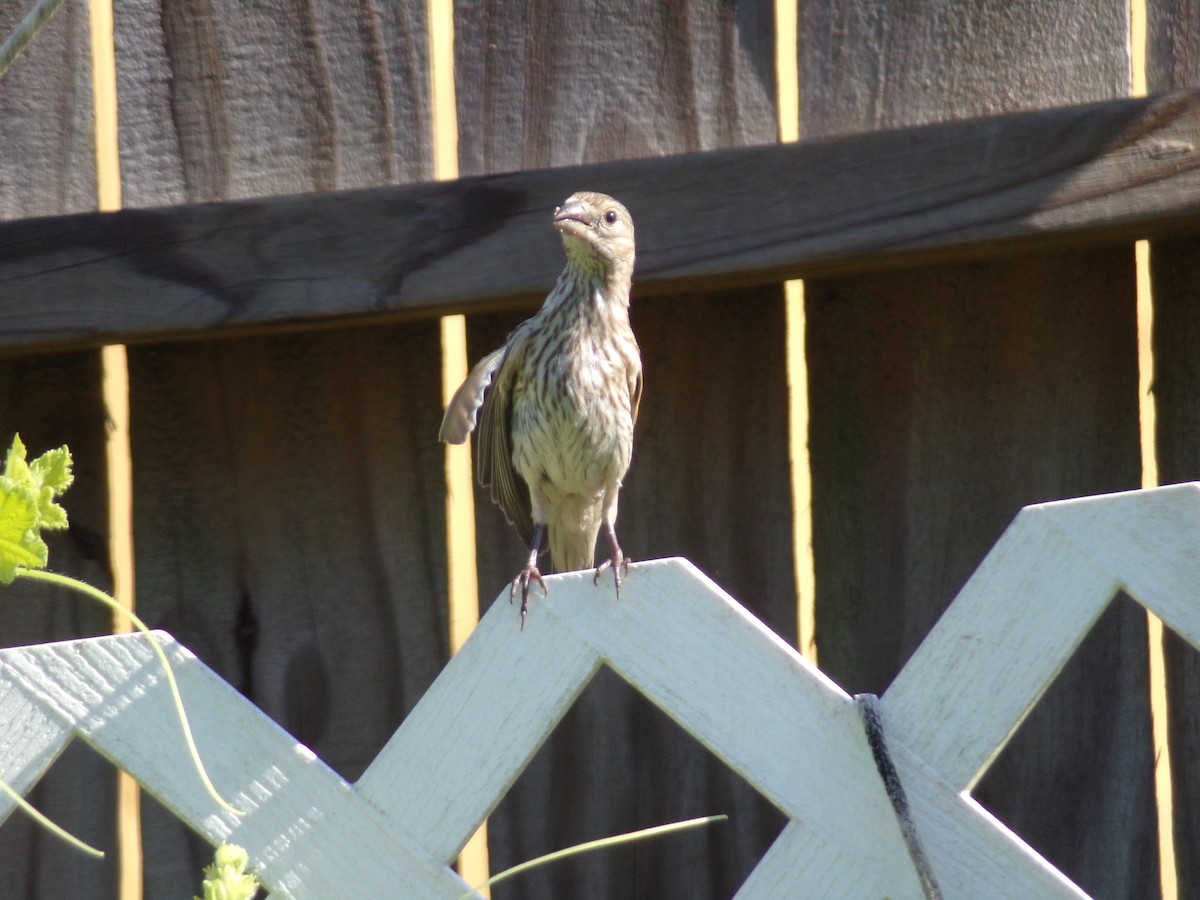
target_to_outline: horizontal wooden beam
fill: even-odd
[[[1200,231],[1200,90],[823,140],[362,190],[0,222],[0,347],[47,348],[234,334],[267,328],[337,325],[356,320],[431,316],[527,303],[545,294],[562,266],[562,252],[549,220],[553,206],[577,189],[603,190],[627,202],[637,224],[639,257],[635,281],[637,295],[723,288],[897,266],[934,264],[1051,248]]]

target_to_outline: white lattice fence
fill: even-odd
[[[610,665],[787,814],[791,821],[739,892],[738,898],[922,896],[921,887],[870,750],[855,702],[683,559],[644,563],[632,568],[619,604],[592,586],[589,572],[555,577],[522,632],[508,603],[497,602],[358,783],[350,786],[164,633],[201,751],[219,790],[251,813],[240,819],[218,811],[190,767],[162,673],[144,637],[124,635],[0,651],[0,776],[26,792],[77,734],[135,778],[210,840],[241,843],[274,897],[362,896],[459,897],[467,888],[448,866],[600,666]],[[1030,506],[1019,515],[879,703],[886,737],[934,875],[945,897],[1069,897],[1081,892],[973,801],[967,793],[1120,588],[1136,598],[1196,646],[1200,638],[1200,484]]]

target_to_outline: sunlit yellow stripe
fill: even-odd
[[[460,446],[446,446],[445,455],[448,583],[451,653],[456,652],[476,625],[479,616],[472,473],[470,447],[469,443]],[[434,175],[439,180],[458,178],[458,142],[454,55],[454,25],[452,0],[428,0],[432,94]],[[460,315],[444,317],[441,321],[443,403],[447,402],[468,373],[465,318]],[[485,821],[459,855],[458,871],[469,884],[481,884],[490,878]],[[483,889],[482,895],[490,898],[490,889]]]
[[[803,281],[793,280],[784,283],[789,411],[788,417],[790,473],[793,501],[793,558],[797,592],[798,648],[811,661],[816,662],[815,627],[815,580],[812,544],[811,474],[808,447],[809,408],[805,336],[806,331]],[[799,137],[799,94],[797,44],[798,0],[775,0],[778,133],[781,142],[796,142]]]
[[[109,544],[114,596],[119,605],[134,609],[134,566],[132,524],[132,471],[129,438],[128,368],[124,345],[105,346],[101,352],[103,399],[107,413],[106,467],[109,492]],[[118,145],[118,118],[112,0],[91,0],[90,15],[95,155],[98,208],[102,211],[117,211],[121,205],[121,187]],[[137,783],[125,773],[118,773],[117,794],[118,889],[120,900],[141,900],[143,894],[140,792]],[[119,633],[131,630],[127,619],[115,615],[112,629]]]
[[[1150,699],[1156,767],[1155,776],[1162,897],[1167,900],[1177,897],[1178,893],[1173,824],[1173,788],[1171,774],[1171,757],[1167,730],[1169,713],[1163,647],[1163,624],[1158,617],[1148,612]],[[1137,329],[1139,380],[1139,415],[1142,470],[1141,481],[1143,487],[1153,487],[1159,484],[1156,439],[1156,408],[1152,390],[1154,369],[1152,337],[1153,309],[1149,243],[1143,240],[1135,243],[1135,258],[1137,293]],[[1131,0],[1129,7],[1129,44],[1131,68],[1131,95],[1142,98],[1147,92],[1147,11],[1145,0]]]
[[[113,41],[113,16],[111,0],[90,0],[90,34],[91,38],[95,144],[98,202],[100,211],[117,211],[121,205],[121,192],[118,148],[116,75],[115,68],[115,51]]]

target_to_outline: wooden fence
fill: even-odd
[[[77,735],[130,774],[209,840],[242,844],[273,897],[462,897],[468,890],[449,865],[603,664],[612,669],[787,815],[788,825],[737,893],[738,898],[925,896],[854,700],[686,561],[665,560],[633,566],[620,603],[599,594],[588,572],[554,577],[553,592],[522,631],[509,604],[497,603],[353,787],[166,634],[199,747],[219,789],[246,815],[222,813],[192,768],[160,663],[143,635],[125,635],[0,651],[0,775],[27,791]],[[877,704],[885,742],[907,799],[913,828],[928,864],[927,881],[946,897],[1081,897],[1085,895],[974,801],[968,793],[1119,591],[1126,591],[1160,616],[1193,646],[1200,646],[1200,608],[1194,592],[1200,572],[1200,483],[1028,507],[1018,516]]]
[[[816,648],[821,669],[847,692],[884,692],[1017,510],[1030,503],[1139,487],[1144,465],[1164,483],[1200,478],[1196,213],[1200,212],[1198,97],[1164,92],[1200,84],[1200,27],[1188,5],[1159,0],[753,2],[453,4],[458,182],[435,186],[430,22],[427,1],[203,4],[113,0],[122,214],[98,216],[88,4],[69,0],[0,82],[0,422],[36,451],[68,442],[80,476],[65,500],[74,526],[51,546],[53,566],[103,586],[110,579],[100,344],[128,341],[138,607],[347,780],[356,783],[449,658],[439,315],[466,311],[470,357],[491,349],[547,288],[560,261],[548,209],[576,188],[608,189],[630,206],[640,234],[633,321],[646,361],[646,395],[622,507],[622,546],[637,559],[685,555],[788,642],[813,639],[798,633],[794,509],[811,516]],[[494,870],[571,842],[717,810],[736,812],[737,826],[544,871],[497,897],[730,897],[785,825],[781,813],[620,679],[602,669],[488,821]],[[971,795],[1090,895],[1157,896],[1161,880],[1146,615],[1122,598],[1111,606]],[[1200,897],[1200,665],[1193,649],[1169,635],[1165,658],[1179,895]],[[113,864],[89,868],[15,818],[0,828],[0,882],[17,897],[113,897]],[[65,826],[112,847],[112,768],[89,751],[69,748],[31,797]],[[108,617],[54,592],[13,593],[0,607],[0,636],[11,647],[105,632]],[[175,896],[209,856],[206,844],[151,800],[143,811],[146,896]],[[485,598],[510,577],[521,548],[484,496],[477,497],[477,569]],[[811,507],[790,491],[799,398],[806,398]],[[1154,330],[1139,325],[1134,239],[1148,238]],[[1152,336],[1153,396],[1139,388],[1139,334]],[[1139,412],[1153,399],[1156,441],[1142,446]],[[17,24],[26,4],[0,2],[0,34]],[[806,277],[803,303],[787,302],[780,278]],[[1136,74],[1153,96],[1133,99]]]

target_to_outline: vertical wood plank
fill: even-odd
[[[807,286],[818,657],[823,668],[849,691],[882,691],[1019,508],[1029,502],[1139,486],[1135,301],[1132,247],[1114,247],[1062,254],[1031,254],[1019,260],[809,282]],[[1126,6],[1123,2],[958,4],[840,0],[800,4],[801,136],[813,137],[1123,95],[1128,83]],[[1084,888],[1101,897],[1154,896],[1158,888],[1144,616],[1126,602],[1109,611],[974,793],[976,797]]]
[[[65,3],[0,80],[0,218],[16,218],[95,210],[96,198],[88,10],[87,4]],[[71,524],[68,532],[49,535],[50,567],[105,589],[112,587],[108,570],[104,410],[101,402],[99,353],[86,352],[34,357],[0,357],[0,443],[5,449],[18,431],[32,455],[67,443],[75,460],[76,481],[63,499]],[[5,895],[24,897],[76,897],[84,900],[112,897],[117,883],[114,854],[104,861],[87,860],[20,814],[15,814],[0,827],[0,880]],[[29,799],[54,820],[89,842],[111,851],[115,848],[115,774],[112,766],[82,745],[71,745]],[[4,589],[0,610],[0,644],[14,646],[106,633],[111,625],[110,612],[76,595],[20,581]],[[9,35],[32,4],[0,3],[0,35]]]
[[[1200,479],[1200,343],[1197,279],[1200,275],[1200,240],[1183,239],[1151,243],[1150,263],[1153,304],[1153,396],[1157,411],[1156,436],[1160,482],[1165,483]],[[1178,897],[1200,898],[1200,713],[1194,701],[1200,691],[1200,653],[1169,630],[1164,636],[1168,705],[1168,737],[1171,751],[1175,853]],[[1155,92],[1200,85],[1200,9],[1190,0],[1147,0],[1147,90]]]
[[[456,3],[456,55],[461,171],[468,174],[663,154],[775,140],[773,6],[765,2],[657,4],[509,4]],[[786,636],[796,637],[787,458],[787,403],[781,289],[637,300],[636,275],[632,320],[641,347],[647,385],[635,438],[634,460],[624,487],[618,528],[624,549],[636,559],[680,554],[688,557]],[[591,856],[540,870],[496,888],[495,897],[729,897],[783,825],[778,813],[616,676],[600,672],[489,821],[491,862],[495,870],[577,841],[705,813],[727,812],[730,825]],[[480,590],[487,603],[519,568],[523,548],[485,493],[477,493]],[[495,347],[524,315],[471,317],[468,328],[472,359]],[[563,197],[546,197],[546,242],[559,241],[550,226],[551,210]],[[613,603],[610,582],[596,591],[596,603]],[[621,196],[634,217],[638,221],[639,197]],[[605,184],[577,186],[604,191]]]
[[[295,4],[271,0],[253,5],[171,0],[117,0],[115,12],[121,110],[123,187],[127,207],[218,200],[395,183],[431,176],[425,10],[423,2]]]
[[[1200,415],[1200,359],[1195,352],[1200,335],[1200,319],[1195,308],[1198,300],[1196,285],[1200,272],[1200,245],[1194,240],[1155,242],[1151,247],[1151,273],[1154,309],[1153,348],[1155,363],[1153,390],[1157,411],[1156,433],[1160,481],[1170,483],[1200,478]],[[1186,898],[1200,897],[1200,812],[1195,805],[1200,795],[1200,713],[1195,706],[1200,684],[1200,653],[1171,631],[1163,631],[1168,705],[1168,737],[1171,753],[1174,828],[1178,897]]]
[[[91,210],[96,209],[96,190],[88,12],[86,5],[66,3],[39,32],[0,80],[0,196],[0,217],[12,219]],[[13,32],[33,4],[7,3],[0,6],[0,41]]]
[[[442,455],[435,436],[440,415],[440,352],[436,322],[413,325],[135,348],[130,353],[138,602],[147,620],[170,631],[345,777],[356,779],[439,671],[448,656]],[[123,178],[127,205],[145,206],[388,184],[428,178],[432,172],[425,2],[417,0],[384,4],[196,3],[174,0],[116,0]],[[146,813],[147,896],[170,896],[191,881],[209,850],[161,808],[151,804]]]
[[[100,354],[92,352],[0,360],[0,441],[6,445],[18,430],[31,455],[67,443],[75,461],[75,482],[62,499],[71,523],[68,531],[48,535],[50,568],[107,590],[111,589],[108,556],[107,488],[105,464],[105,415],[100,399]],[[103,862],[87,859],[18,813],[0,825],[0,881],[11,896],[102,898],[114,897],[116,883],[115,854],[111,852]],[[72,744],[27,799],[59,824],[99,848],[115,852],[115,769],[83,744]],[[76,594],[19,581],[2,589],[0,628],[3,646],[18,646],[108,633],[111,626],[111,612]]]

